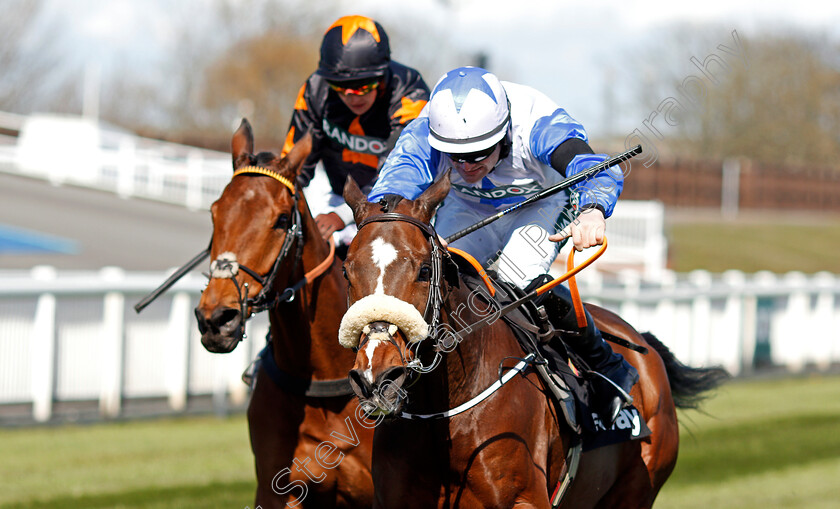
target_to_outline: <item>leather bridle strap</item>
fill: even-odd
[[[388,212],[371,216],[363,220],[357,225],[357,229],[360,230],[369,223],[377,222],[398,221],[411,223],[423,231],[427,237],[433,238],[437,242],[437,235],[431,225],[415,218],[401,213]]]
[[[448,252],[442,246],[437,234],[431,225],[415,218],[401,213],[388,212],[371,216],[358,223],[357,230],[361,230],[365,226],[374,222],[383,222],[396,221],[409,223],[420,229],[428,239],[431,245],[432,257],[432,273],[430,279],[430,290],[423,319],[429,324],[429,329],[433,337],[439,324],[439,311],[443,303],[441,283],[443,279],[442,256],[449,256]]]

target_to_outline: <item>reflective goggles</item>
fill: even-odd
[[[380,81],[379,80],[353,88],[340,86],[331,82],[328,82],[330,88],[341,95],[351,95],[362,96],[367,94],[378,88]]]
[[[480,151],[468,153],[447,153],[447,155],[453,162],[463,164],[468,163],[475,164],[480,162],[492,155],[498,144],[495,144],[488,148]]]

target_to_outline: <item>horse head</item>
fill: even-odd
[[[209,352],[226,353],[232,351],[243,338],[245,321],[252,313],[270,306],[273,295],[273,282],[278,279],[278,272],[286,270],[282,260],[296,256],[291,249],[295,233],[300,231],[298,204],[300,193],[295,187],[295,179],[311,149],[311,139],[308,135],[295,145],[287,157],[279,157],[269,152],[253,153],[254,143],[251,125],[244,119],[232,138],[233,177],[219,198],[211,207],[213,226],[211,249],[210,279],[195,310],[202,343]]]
[[[344,197],[352,209],[359,230],[350,247],[344,264],[345,276],[349,285],[349,308],[342,320],[339,336],[341,345],[357,350],[355,364],[349,375],[352,387],[369,414],[386,415],[400,412],[405,402],[405,388],[414,372],[412,368],[422,362],[420,345],[433,334],[441,301],[441,258],[447,255],[429,222],[451,186],[448,173],[413,201],[390,195],[378,204],[368,202],[354,181],[350,178],[344,188]]]

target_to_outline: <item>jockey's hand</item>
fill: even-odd
[[[315,219],[316,223],[323,238],[327,239],[335,232],[344,229],[346,225],[340,217],[335,212],[331,212],[326,214],[319,214]]]
[[[603,212],[596,208],[584,209],[566,228],[548,237],[550,241],[558,242],[572,236],[574,247],[578,251],[597,245],[602,245],[604,240],[606,224]]]

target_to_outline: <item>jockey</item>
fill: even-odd
[[[451,191],[435,216],[435,230],[444,238],[482,220],[606,159],[607,155],[592,153],[584,128],[546,96],[527,86],[501,81],[482,68],[464,67],[447,72],[435,85],[429,103],[417,119],[402,132],[367,199],[375,203],[389,193],[415,200],[446,168],[453,168]],[[605,219],[611,214],[623,184],[621,169],[614,167],[578,184],[574,194],[564,191],[516,210],[452,243],[472,255],[486,267],[495,262],[500,278],[523,289],[549,270],[562,245],[570,236],[577,250],[604,243]],[[555,328],[572,333],[563,335],[597,375],[591,379],[596,392],[603,394],[601,407],[595,409],[607,428],[613,423],[622,407],[632,401],[628,393],[638,380],[638,372],[607,345],[587,312],[587,328],[579,330],[568,289],[558,284],[545,305]]]
[[[326,31],[321,44],[319,67],[302,86],[296,101],[282,155],[286,155],[294,144],[309,130],[313,135],[313,149],[302,170],[299,180],[303,186],[308,185],[319,161],[323,163],[331,189],[324,211],[315,217],[324,238],[340,230],[339,240],[348,245],[355,233],[352,212],[342,198],[343,186],[349,174],[364,189],[369,189],[380,167],[405,125],[417,117],[429,98],[429,90],[418,71],[391,60],[388,37],[381,25],[368,17],[355,15],[339,18]]]

